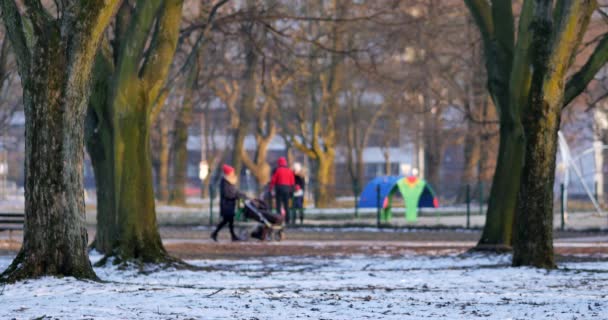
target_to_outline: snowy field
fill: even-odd
[[[106,283],[80,282],[70,278],[62,279],[47,278],[0,287],[0,319],[321,319],[560,319],[608,319],[608,262],[563,263],[560,270],[548,272],[525,268],[509,268],[509,256],[492,257],[426,256],[413,255],[400,258],[359,256],[330,258],[289,257],[247,260],[199,260],[190,262],[197,265],[209,267],[209,271],[164,271],[144,275],[131,271],[121,271],[110,268],[97,268],[97,273]],[[0,257],[0,270],[6,268],[12,257]],[[93,261],[100,256],[92,256]]]

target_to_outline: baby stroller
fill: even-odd
[[[260,223],[251,234],[251,237],[264,241],[265,240],[270,240],[281,241],[283,237],[283,218],[281,215],[273,214],[264,201],[260,199],[253,199],[245,201],[243,213],[246,218],[251,219]]]

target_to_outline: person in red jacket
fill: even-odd
[[[275,192],[275,197],[276,207],[278,214],[282,214],[282,210],[284,210],[286,221],[289,225],[290,221],[289,207],[288,204],[290,196],[294,190],[295,178],[293,171],[287,166],[287,161],[284,157],[278,158],[278,166],[273,175],[270,184],[270,190]]]

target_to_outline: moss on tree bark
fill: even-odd
[[[83,279],[97,279],[87,255],[87,235],[84,223],[85,209],[84,205],[83,166],[85,107],[89,97],[91,68],[101,36],[119,1],[91,1],[66,7],[58,19],[48,18],[41,7],[26,2],[33,33],[26,37],[20,14],[14,1],[1,1],[3,19],[12,45],[15,50],[24,92],[25,122],[25,215],[23,244],[16,258],[0,277],[0,281],[12,281],[49,275],[70,276]]]
[[[108,114],[106,126],[99,126],[100,134],[94,137],[112,136],[108,143],[109,164],[96,168],[96,179],[99,183],[106,180],[101,176],[110,175],[112,186],[102,183],[105,190],[98,189],[98,193],[113,193],[111,210],[98,211],[98,221],[108,225],[98,225],[99,236],[106,236],[104,230],[112,230],[112,241],[107,242],[100,238],[94,242],[96,246],[102,246],[107,258],[99,262],[104,264],[111,256],[115,263],[161,263],[182,264],[178,260],[169,256],[162,244],[156,221],[155,203],[150,148],[150,129],[155,108],[161,108],[166,96],[162,90],[176,47],[183,0],[139,0],[134,10],[123,10],[130,13],[121,25],[129,31],[116,37],[122,41],[114,43],[114,53],[108,60],[114,67],[106,88],[100,87],[101,91],[105,90],[112,93],[102,109]],[[101,163],[103,153],[90,153],[94,163]],[[149,47],[143,54],[151,32],[152,36]],[[124,2],[123,9],[130,5]]]

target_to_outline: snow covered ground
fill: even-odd
[[[209,271],[164,271],[144,275],[131,271],[120,271],[109,267],[95,269],[105,283],[82,282],[69,278],[62,279],[46,278],[0,287],[0,319],[301,319],[471,319],[475,318],[500,319],[608,319],[608,262],[591,262],[563,263],[560,270],[548,272],[526,268],[510,268],[508,256],[491,257],[429,256],[413,255],[399,258],[359,256],[330,258],[288,257],[247,260],[196,260],[193,264],[209,267]],[[0,271],[7,267],[12,257],[0,257]]]

